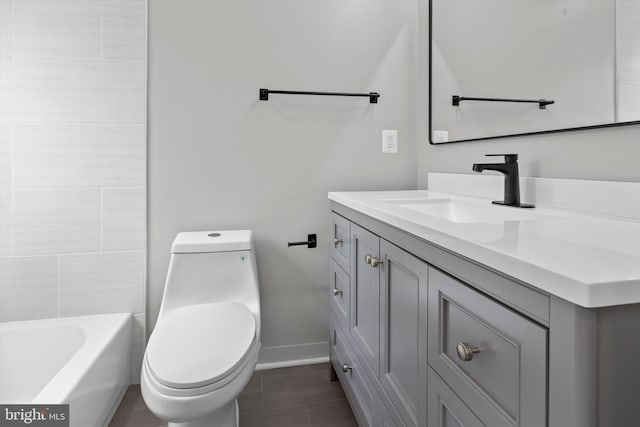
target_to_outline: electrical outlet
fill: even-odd
[[[398,153],[398,130],[382,130],[382,153]]]

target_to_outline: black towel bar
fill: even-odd
[[[452,106],[459,106],[460,102],[465,101],[474,101],[497,102],[505,102],[528,103],[537,103],[540,109],[546,109],[546,105],[550,105],[556,102],[553,100],[540,99],[536,100],[514,99],[494,98],[465,97],[456,95],[452,95]]]
[[[259,88],[259,99],[263,101],[269,101],[269,94],[281,94],[304,95],[336,96],[357,97],[368,97],[370,103],[378,103],[378,99],[380,96],[380,94],[376,92],[362,93],[354,93],[332,92],[304,91],[275,90],[272,90],[264,88]]]

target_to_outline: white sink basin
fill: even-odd
[[[490,202],[481,202],[451,199],[434,199],[396,200],[388,199],[387,202],[399,207],[407,209],[455,223],[503,223],[509,221],[517,221],[551,219],[559,217],[546,214],[542,214],[534,209],[525,209],[491,204]]]

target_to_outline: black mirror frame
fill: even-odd
[[[523,133],[509,134],[485,137],[465,139],[437,143],[433,143],[432,113],[433,109],[432,102],[432,89],[433,81],[432,66],[433,18],[433,0],[429,0],[429,16],[428,20],[429,26],[429,42],[428,47],[429,51],[428,64],[429,82],[428,89],[429,93],[428,100],[429,117],[428,124],[428,137],[430,145],[442,145],[454,143],[491,140],[534,135],[538,135],[594,129],[608,128],[635,125],[640,125],[640,120],[624,122],[585,126],[579,127],[565,128]]]

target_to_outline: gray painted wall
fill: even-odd
[[[483,154],[515,152],[520,154],[520,171],[523,176],[581,179],[633,181],[640,181],[640,125],[582,131],[474,142],[434,145],[428,143],[428,112],[427,108],[428,84],[428,25],[419,25],[419,40],[418,105],[417,112],[418,184],[419,188],[426,188],[427,172],[474,173],[470,170],[473,163],[486,161]],[[418,0],[420,11],[419,16],[422,23],[427,22],[428,0]]]
[[[255,230],[262,298],[264,328],[263,345],[270,347],[326,342],[327,323],[327,281],[328,223],[326,192],[344,190],[402,189],[425,188],[427,171],[471,173],[471,164],[483,160],[484,153],[519,152],[522,176],[640,181],[640,126],[636,126],[469,143],[429,146],[427,135],[427,0],[351,0],[257,1],[151,0],[149,6],[149,248],[148,307],[150,327],[154,325],[165,279],[171,241],[178,231],[217,228],[251,228]],[[259,86],[272,88],[312,90],[379,91],[382,96],[377,106],[360,99],[276,96],[266,103],[256,100]],[[399,129],[400,149],[397,155],[381,155],[380,130]],[[286,248],[286,241],[302,239],[311,231],[320,234],[318,249]]]
[[[165,280],[171,241],[182,230],[249,228],[255,230],[263,315],[263,346],[270,347],[327,342],[328,296],[327,284],[329,223],[327,191],[416,188],[417,166],[415,109],[416,105],[418,4],[415,0],[388,1],[380,0],[231,1],[153,0],[149,1],[149,171],[148,310],[150,327],[155,323]],[[273,95],[269,102],[258,101],[259,87],[298,90],[379,91],[382,95],[378,105],[370,105],[366,99],[281,96]],[[399,154],[381,155],[381,129],[399,129]],[[319,233],[318,249],[286,248],[287,241],[304,239],[311,232]]]

